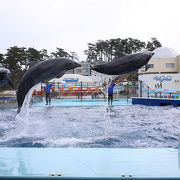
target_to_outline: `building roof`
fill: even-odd
[[[156,53],[152,56],[152,59],[165,58],[174,58],[179,55],[177,53],[174,49],[166,47],[165,47],[161,47],[156,49],[152,52]]]

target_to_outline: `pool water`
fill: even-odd
[[[155,107],[139,105],[135,105],[111,106],[82,106],[70,107],[50,106],[41,105],[43,106],[34,106],[29,108],[26,114],[17,118],[16,113],[17,109],[12,109],[0,110],[0,147],[71,147],[106,148],[129,147],[133,148],[152,147],[166,147],[177,148],[178,144],[178,134],[180,131],[180,107],[164,106],[166,107]]]

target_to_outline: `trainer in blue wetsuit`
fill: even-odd
[[[109,105],[111,100],[111,104],[112,106],[113,97],[113,93],[114,85],[115,87],[116,83],[119,83],[119,80],[116,80],[114,84],[113,82],[108,88],[108,103]]]
[[[50,106],[51,102],[51,98],[50,91],[51,93],[52,84],[49,84],[47,81],[46,83],[46,87],[45,85],[44,90],[46,94],[46,105],[48,105],[48,102]]]
[[[113,92],[114,86],[117,84],[114,83],[108,87],[108,103],[109,105],[111,100],[111,104],[112,106],[113,96]]]

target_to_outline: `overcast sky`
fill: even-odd
[[[64,48],[68,52],[72,51],[78,53],[80,60],[85,60],[86,57],[83,52],[87,47],[87,43],[94,43],[99,39],[105,40],[113,38],[136,38],[142,41],[148,41],[152,37],[156,37],[161,42],[163,46],[173,48],[180,55],[180,0],[0,0],[0,53],[5,53],[7,48],[14,46],[23,47],[33,47],[39,50],[43,49],[47,49],[49,53],[55,51],[56,47]]]

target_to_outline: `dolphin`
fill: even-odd
[[[81,66],[81,65],[71,60],[63,58],[57,58],[55,59],[51,59],[37,62],[25,72],[21,80],[20,81],[17,92],[18,111],[18,113],[19,113],[24,101],[26,95],[32,87],[41,82],[54,78],[58,76],[59,77],[63,76],[66,71],[73,69],[77,67]]]
[[[92,70],[94,70],[100,73],[111,75],[119,75],[124,74],[135,71],[140,68],[144,66],[145,65],[147,71],[148,66],[147,64],[150,59],[153,55],[154,53],[148,51],[146,52],[131,54],[120,54],[119,57],[116,58],[112,61],[105,64],[97,65],[93,67],[92,66]]]
[[[9,69],[4,68],[0,68],[0,87],[2,87],[6,85],[7,84],[9,84],[13,89],[13,84],[11,80],[11,74],[9,70]]]

